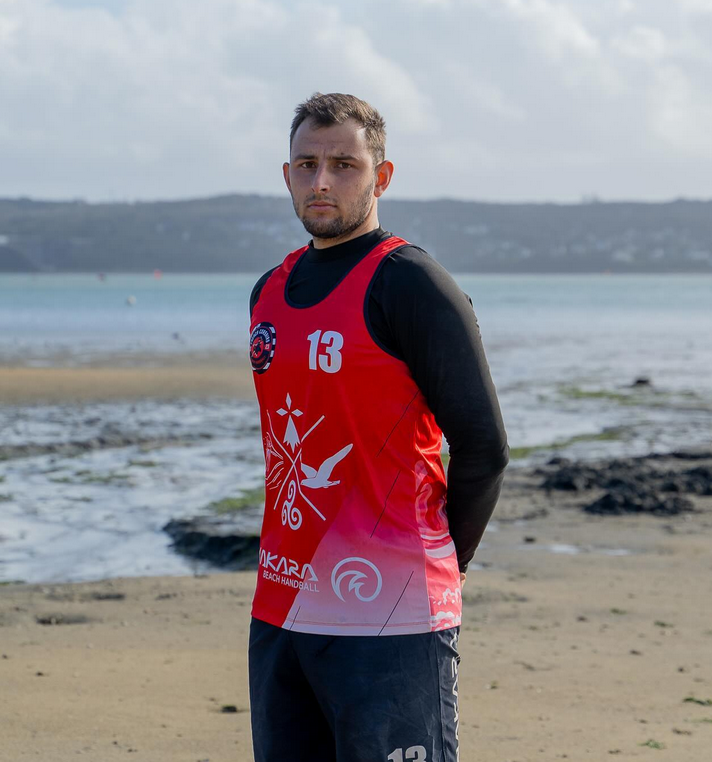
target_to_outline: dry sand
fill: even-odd
[[[531,762],[538,760],[668,759],[677,762],[706,762],[712,747],[712,592],[712,498],[695,498],[703,512],[686,517],[590,517],[581,512],[574,498],[534,490],[535,476],[513,472],[497,511],[500,531],[487,533],[477,558],[486,568],[471,572],[465,588],[465,611],[461,641],[461,759],[465,762]],[[246,655],[249,609],[255,573],[243,572],[194,577],[137,578],[69,585],[0,587],[0,760],[76,760],[78,755],[97,762],[126,758],[171,762],[251,760]],[[584,546],[588,550],[577,555],[555,554],[546,549],[553,543]],[[547,516],[521,521],[522,515],[546,507]],[[631,555],[611,556],[601,551],[613,548],[629,548]]]

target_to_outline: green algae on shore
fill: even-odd
[[[638,389],[630,393],[618,392],[603,389],[591,390],[573,386],[565,385],[558,388],[561,395],[571,399],[601,399],[628,405],[635,404],[642,404],[648,402],[647,395],[641,395]]]
[[[683,703],[692,703],[703,706],[712,706],[712,699],[709,698],[705,699],[700,699],[693,696],[689,696],[683,699]]]
[[[639,744],[641,746],[662,750],[666,748],[665,744],[654,739],[648,739],[647,741]]]
[[[539,452],[553,450],[560,450],[577,443],[588,442],[617,441],[623,438],[626,430],[624,427],[611,427],[597,433],[575,435],[564,439],[551,442],[528,446],[510,447],[509,451],[510,459],[513,460],[523,459],[534,453]],[[449,462],[450,457],[449,453],[443,452],[441,456],[443,467],[446,468]]]
[[[618,391],[607,389],[587,389],[573,385],[563,384],[558,387],[559,394],[566,398],[574,400],[602,400],[626,406],[640,406],[662,408],[686,408],[690,403],[694,403],[694,409],[702,408],[709,409],[709,402],[707,402],[694,391],[686,390],[675,392],[659,390],[653,387],[643,386],[628,387],[624,390]]]
[[[265,502],[265,495],[264,488],[260,487],[245,491],[240,497],[227,497],[220,500],[211,502],[207,507],[213,513],[217,515],[221,515],[233,513],[241,511],[247,508],[256,507]]]
[[[49,479],[50,482],[60,484],[72,484],[76,485],[85,484],[94,484],[131,486],[130,482],[126,481],[130,479],[130,475],[113,472],[106,474],[99,474],[89,470],[81,470],[74,473],[74,478],[67,476],[54,477]]]
[[[580,442],[615,441],[622,439],[626,430],[622,427],[609,428],[594,434],[587,434],[575,435],[562,440],[557,440],[550,443],[528,446],[510,448],[510,459],[521,459],[527,457],[533,453],[541,451],[554,450],[559,450]]]

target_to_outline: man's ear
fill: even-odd
[[[284,179],[288,189],[291,195],[291,188],[289,176],[289,170],[290,166],[288,162],[284,162],[283,167],[282,166]]]
[[[376,167],[376,180],[374,188],[374,196],[379,197],[383,194],[389,185],[394,172],[394,166],[392,162],[385,160]]]

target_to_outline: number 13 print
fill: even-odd
[[[402,748],[396,749],[386,758],[391,762],[404,762],[404,760],[415,762],[426,762],[426,749],[422,746],[418,745],[416,746],[411,746],[405,750],[405,759],[404,757]]]
[[[319,368],[328,373],[335,373],[339,371],[342,365],[342,356],[340,352],[344,343],[343,335],[335,331],[326,331],[316,330],[307,337],[310,343],[309,356],[309,369],[316,370]]]

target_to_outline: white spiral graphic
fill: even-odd
[[[283,504],[281,516],[283,525],[288,524],[292,530],[298,530],[302,523],[302,515],[298,508],[293,505],[296,497],[297,487],[295,480],[290,480],[288,487],[288,494]]]

